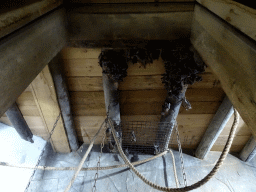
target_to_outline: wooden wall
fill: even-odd
[[[71,98],[72,108],[75,118],[76,127],[80,140],[88,143],[97,130],[104,119],[106,114],[105,110],[104,97],[102,83],[102,70],[98,63],[98,57],[101,49],[66,48],[61,52],[64,59],[64,67],[68,82]],[[128,70],[128,75],[120,85],[120,97],[121,115],[123,120],[136,121],[159,121],[162,106],[166,96],[166,92],[161,81],[161,76],[164,72],[164,66],[161,59],[149,65],[145,68],[139,64],[134,65],[130,64]],[[192,110],[186,111],[182,106],[178,120],[181,138],[185,147],[196,148],[213,116],[216,112],[225,95],[218,80],[212,74],[208,68],[203,76],[203,81],[190,86],[186,94],[187,99],[191,102]],[[240,151],[251,135],[250,131],[241,121],[232,149],[234,151]],[[214,145],[213,150],[222,150],[228,136],[232,121],[232,119]]]
[[[98,63],[98,57],[100,53],[101,49],[70,48],[66,46],[61,53],[64,62],[63,65],[69,88],[71,99],[72,109],[77,133],[80,141],[88,143],[97,131],[104,120],[106,116],[102,83],[102,70]],[[159,59],[145,68],[139,64],[129,64],[128,75],[120,85],[120,95],[121,117],[123,120],[134,121],[159,121],[162,107],[166,96],[166,92],[161,81],[161,76],[164,72],[163,60]],[[195,84],[189,87],[186,94],[187,99],[191,102],[192,110],[186,111],[182,106],[178,118],[179,131],[183,147],[196,149],[206,129],[221,103],[225,95],[219,82],[207,67],[203,77],[203,81]],[[36,135],[42,136],[44,139],[47,135],[44,126],[32,94],[29,88],[17,100],[20,109],[32,131]],[[237,152],[241,150],[251,136],[251,132],[241,119],[231,151]],[[211,150],[221,151],[226,142],[233,119],[231,119]],[[7,117],[2,117],[1,121],[8,124]],[[101,136],[96,140],[96,144],[101,142]],[[171,144],[176,147],[176,140]]]

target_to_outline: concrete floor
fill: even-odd
[[[34,143],[32,143],[22,140],[14,128],[8,126],[0,123],[0,162],[7,162],[11,164],[17,164],[21,166],[35,166],[42,151],[46,143],[42,138],[35,136],[33,137]],[[0,192],[24,192],[29,181],[33,173],[33,170],[28,169],[12,168],[8,167],[0,166]]]
[[[206,184],[200,188],[192,191],[199,192],[255,192],[256,190],[256,161],[255,157],[250,163],[244,163],[237,158],[229,154],[217,175]],[[146,185],[142,181],[138,179],[136,175],[126,168],[120,168],[118,169],[99,171],[99,178],[96,186],[98,192],[137,192],[149,192],[157,191]],[[30,192],[63,192],[73,175],[74,171],[43,171],[37,170],[28,190]],[[150,162],[137,166],[137,169],[145,176],[152,181],[162,186],[175,187],[176,186],[173,174],[172,163],[170,154],[164,156]],[[188,186],[198,181],[208,174],[217,160],[221,152],[210,152],[206,160],[200,160],[189,155],[184,154],[185,171],[186,171]],[[61,167],[66,166],[77,166],[85,152],[86,146],[81,153],[60,154],[54,153],[49,145],[41,161],[41,165]],[[85,172],[80,172],[70,192],[79,192],[92,191],[92,187],[94,182],[95,171],[83,171]],[[104,153],[101,159],[101,166],[105,166],[124,163],[118,155],[108,153]],[[84,167],[94,167],[97,163],[99,155],[99,149],[96,145],[91,153],[87,161],[85,162]],[[180,166],[179,155],[178,151],[174,151],[176,161],[178,178],[181,186],[184,186]],[[139,155],[139,160],[150,157],[146,155]],[[128,156],[131,160],[132,155]]]

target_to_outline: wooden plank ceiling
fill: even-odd
[[[89,143],[92,138],[106,117],[105,106],[102,82],[102,70],[98,63],[98,57],[101,50],[97,49],[77,48],[66,47],[60,52],[63,59],[63,66],[67,79],[77,134],[81,142]],[[128,75],[120,85],[120,98],[121,116],[122,120],[133,121],[159,121],[162,106],[166,97],[166,92],[161,81],[161,76],[164,72],[164,66],[163,61],[159,59],[145,68],[139,64],[129,64]],[[182,107],[177,119],[183,148],[189,148],[196,149],[206,129],[225,96],[225,94],[221,87],[219,80],[212,74],[211,70],[207,68],[203,75],[203,81],[195,84],[189,87],[186,94],[187,99],[191,102],[192,109],[187,111]],[[33,134],[40,136],[46,139],[49,133],[42,118],[32,93],[32,89],[29,86],[19,97],[16,101]],[[239,153],[251,136],[251,132],[241,119],[231,150]],[[222,150],[226,142],[233,119],[230,120],[211,150]],[[69,0],[73,3],[116,3],[116,1],[108,0]],[[120,3],[156,2],[153,0],[123,0],[117,2]],[[4,114],[0,119],[0,121],[10,125],[9,121]],[[192,14],[186,13],[190,15],[186,26],[191,26]],[[175,0],[174,2],[194,2],[194,0]],[[101,136],[95,141],[98,145],[101,141]],[[73,39],[78,40],[82,40],[75,37],[73,33]],[[170,146],[177,146],[174,141]],[[165,0],[161,0],[157,2],[168,2]]]
[[[100,53],[101,49],[71,48],[67,47],[62,50],[61,54],[63,58],[63,65],[69,88],[76,129],[80,141],[88,143],[98,129],[105,117],[105,106],[102,82],[102,70],[98,63],[98,57]],[[121,117],[123,120],[134,121],[159,121],[162,106],[166,96],[166,92],[161,81],[161,76],[164,72],[164,62],[160,59],[152,64],[147,65],[145,68],[139,64],[129,64],[128,75],[120,85],[120,95]],[[213,116],[216,112],[225,95],[218,81],[211,72],[209,68],[207,68],[202,81],[189,87],[186,94],[187,99],[191,102],[192,109],[187,111],[182,107],[178,117],[178,121],[181,139],[184,148],[196,148]],[[30,88],[28,88],[17,100],[20,109],[33,133],[33,134],[41,136],[46,139],[47,133],[45,129]],[[241,150],[251,136],[251,132],[242,120],[239,125],[233,145],[231,150],[237,152]],[[231,119],[211,150],[222,150],[227,139],[233,119]],[[2,117],[1,121],[9,124],[7,117]],[[100,143],[102,137],[99,137],[95,143]],[[175,142],[172,146],[176,146]]]

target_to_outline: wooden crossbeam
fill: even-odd
[[[212,120],[205,133],[195,153],[195,156],[200,159],[204,159],[208,154],[213,146],[215,142],[218,138],[222,131],[225,127],[230,118],[233,114],[234,112],[232,104],[226,96],[219,108]]]
[[[87,8],[88,11],[81,9],[83,8],[72,9],[68,11],[69,26],[70,36],[70,40],[75,44],[79,44],[83,41],[110,41],[123,39],[128,40],[173,40],[181,38],[189,38],[190,34],[193,12],[189,4],[190,10],[185,12],[176,10],[176,11],[171,10],[170,8],[168,12],[149,13],[150,11],[147,13],[133,12],[135,9],[130,8],[131,12],[129,13],[116,13],[115,11],[111,12],[98,14],[96,13],[89,13],[93,10],[98,10],[94,9]],[[126,10],[126,6],[125,4],[123,10]]]
[[[8,3],[5,1],[0,3],[1,10],[0,11],[0,38],[1,38],[18,29],[37,18],[54,9],[61,5],[64,2],[61,0],[44,0],[40,1],[36,0],[31,0],[29,1],[19,1],[19,3]]]
[[[212,70],[220,82],[224,91],[245,122],[252,131],[255,136],[256,134],[256,126],[255,128],[256,120],[256,88],[255,84],[256,78],[256,71],[255,67],[256,63],[256,44],[246,36],[232,27],[224,21],[200,5],[195,5],[194,20],[192,26],[192,30],[191,39],[192,43],[204,61]]]
[[[38,74],[63,47],[65,44],[67,35],[65,27],[65,20],[64,15],[65,13],[63,9],[58,9],[53,12],[17,31],[7,37],[0,40],[0,83],[1,81],[0,88],[0,116],[13,104],[18,97]]]
[[[197,0],[198,4],[199,3],[211,11],[224,20],[229,23],[236,28],[253,39],[256,40],[256,10],[252,8],[248,7],[237,2],[232,0],[217,0],[219,1],[211,0]]]

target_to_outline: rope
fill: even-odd
[[[37,167],[27,166],[22,166],[11,164],[4,162],[0,162],[0,166],[5,166],[18,168],[29,169],[37,169],[47,171],[66,171],[75,170],[78,168],[76,167],[57,167],[39,166],[36,168]],[[155,159],[164,155],[168,152],[166,151],[159,154],[149,158],[139,161],[132,163],[134,166],[137,165],[142,164]],[[107,170],[117,168],[128,167],[128,165],[124,164],[120,164],[122,165],[116,165],[103,167],[99,167],[99,170]],[[97,167],[90,167],[86,168],[81,168],[81,171],[86,171],[97,170]]]
[[[120,154],[120,155],[124,161],[140,179],[147,184],[152,187],[159,190],[163,191],[174,192],[189,191],[198,188],[208,182],[217,172],[221,166],[228,153],[235,135],[235,131],[239,122],[238,113],[234,108],[234,120],[227,142],[221,155],[219,159],[214,167],[210,173],[204,178],[196,183],[192,185],[181,188],[173,188],[163,187],[155,184],[145,178],[130,162],[127,158],[123,151],[117,138],[115,130],[111,120],[109,119],[108,119],[114,139],[117,145],[118,150]]]
[[[79,173],[86,159],[90,152],[97,137],[100,132],[104,126],[102,125],[105,123],[104,121],[98,131],[93,138],[86,152],[77,168],[76,172],[75,173],[69,184],[66,188],[64,192],[68,192],[70,189],[75,180]]]
[[[175,163],[176,165],[174,155],[171,149],[168,149],[168,151],[171,155],[172,157],[173,167],[174,175],[177,189],[178,187],[179,189],[179,183],[176,170],[176,166]]]

